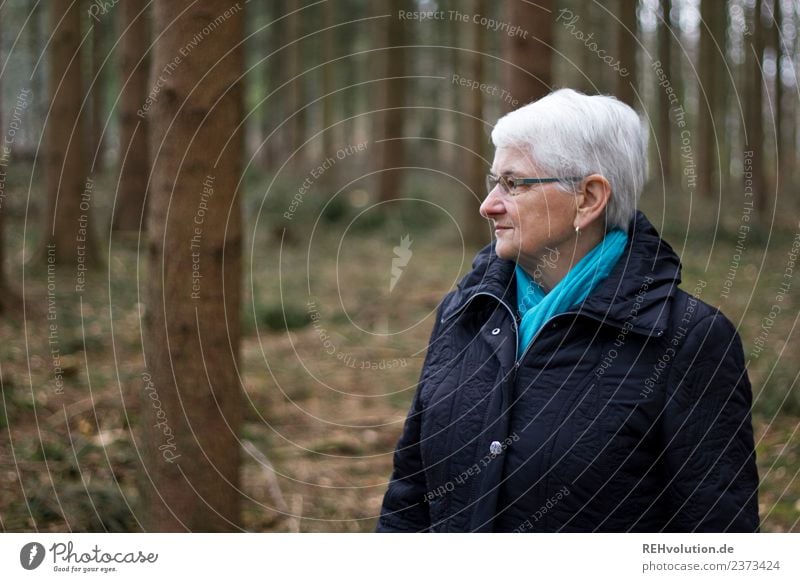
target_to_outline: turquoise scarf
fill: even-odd
[[[622,254],[627,244],[628,237],[621,229],[615,228],[608,232],[602,241],[583,257],[547,295],[527,272],[520,266],[516,265],[517,297],[518,308],[521,319],[518,338],[519,342],[518,357],[522,355],[533,338],[545,322],[556,314],[564,312],[584,301],[599,283],[607,277]]]

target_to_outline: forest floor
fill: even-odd
[[[392,454],[418,379],[437,303],[468,269],[472,259],[447,221],[434,228],[414,219],[399,220],[361,231],[345,224],[311,232],[288,232],[281,239],[267,229],[249,235],[252,246],[246,253],[241,365],[248,408],[241,436],[270,459],[289,515],[279,513],[263,465],[246,453],[240,479],[247,499],[243,501],[243,528],[249,531],[372,532],[392,466]],[[43,268],[25,267],[26,310],[0,322],[0,371],[2,379],[0,430],[0,530],[9,531],[141,531],[136,480],[141,468],[137,427],[142,390],[141,307],[142,255],[132,243],[117,243],[108,262],[88,273],[94,284],[81,295],[74,293],[73,273],[61,274],[55,288],[63,387],[56,386],[49,334],[47,279]],[[784,313],[771,326],[767,349],[749,364],[754,396],[754,423],[760,478],[760,509],[764,532],[800,531],[800,398],[794,383],[800,346],[792,334],[800,289],[792,289],[782,304]],[[773,231],[770,237],[752,235],[745,249],[737,249],[735,220],[709,239],[707,223],[692,228],[690,236],[666,224],[664,235],[684,260],[684,288],[691,291],[703,280],[701,298],[722,308],[739,328],[748,355],[783,277],[794,233],[791,228]],[[391,288],[393,260],[404,235],[410,234],[412,254]],[[732,258],[738,254],[737,277],[729,295],[722,291]],[[22,241],[22,233],[12,224],[9,239]],[[21,242],[10,253],[19,258]],[[704,240],[716,240],[711,252]]]

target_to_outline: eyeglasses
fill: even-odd
[[[495,176],[491,174],[486,174],[486,180],[487,194],[491,193],[499,183],[505,194],[513,197],[521,193],[519,187],[525,185],[561,182],[579,181],[584,178],[578,177],[552,178],[525,178],[509,176]]]

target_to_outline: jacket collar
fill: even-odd
[[[660,337],[668,327],[670,301],[681,281],[681,264],[679,258],[668,243],[661,239],[657,231],[642,212],[638,211],[628,227],[628,243],[620,259],[606,279],[593,291],[576,312],[619,327],[628,322],[634,331]],[[467,307],[477,295],[489,294],[504,302],[516,313],[515,262],[498,258],[495,252],[495,240],[477,254],[472,264],[472,269],[459,283],[443,311],[443,321]]]

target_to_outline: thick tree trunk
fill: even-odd
[[[141,418],[146,464],[142,490],[147,529],[158,531],[223,531],[239,529],[239,433],[242,417],[242,393],[237,372],[240,332],[242,226],[237,189],[242,170],[243,137],[241,130],[234,134],[243,114],[242,86],[243,58],[243,8],[226,0],[207,0],[197,3],[157,0],[154,5],[155,29],[170,32],[159,36],[153,51],[153,71],[164,83],[149,112],[153,176],[148,213],[148,268],[144,386]]]
[[[580,90],[588,94],[613,94],[616,90],[616,81],[617,73],[610,67],[599,61],[597,54],[586,47],[586,42],[572,36],[578,29],[586,35],[593,34],[593,38],[605,44],[613,41],[618,33],[618,23],[611,15],[613,9],[593,2],[585,2],[581,0],[573,0],[565,8],[564,12],[558,7],[555,15],[559,24],[565,27],[565,31],[569,34],[567,43],[578,52],[574,62],[579,63],[580,71],[578,86]],[[577,21],[571,22],[575,16],[579,17]],[[605,49],[610,50],[610,45]]]
[[[85,117],[80,109],[84,93],[82,89],[80,48],[81,34],[81,5],[73,0],[54,0],[50,5],[49,83],[50,107],[46,122],[44,143],[46,151],[45,181],[48,196],[43,242],[35,259],[40,263],[52,256],[55,264],[80,268],[96,261],[98,255],[92,234],[91,211],[94,201],[94,183],[86,173],[85,136]]]
[[[129,0],[120,5],[121,64],[120,132],[119,176],[112,226],[114,231],[138,232],[144,225],[146,192],[149,173],[149,163],[147,133],[148,129],[147,115],[137,115],[148,95],[148,59],[149,34],[147,0]]]
[[[4,143],[0,150],[0,315],[17,312],[21,306],[21,298],[16,292],[11,290],[7,282],[5,267],[5,216],[7,212],[7,197],[6,186],[7,174],[13,147],[5,140],[10,139],[9,126],[6,119],[3,115],[3,101],[2,80],[0,76],[0,127],[2,131]],[[2,30],[0,30],[0,46],[2,46]],[[15,108],[19,111],[22,107],[18,106]],[[10,118],[14,118],[13,112]]]
[[[553,32],[554,19],[557,14],[553,0],[542,0],[535,3],[528,3],[521,0],[512,0],[507,3],[507,20],[513,26],[519,26],[521,31],[525,31],[529,34],[504,35],[505,47],[505,85],[514,100],[518,100],[518,107],[540,98],[551,91],[553,80],[553,50],[554,36]],[[504,105],[507,111],[512,108],[508,101],[504,99]]]

